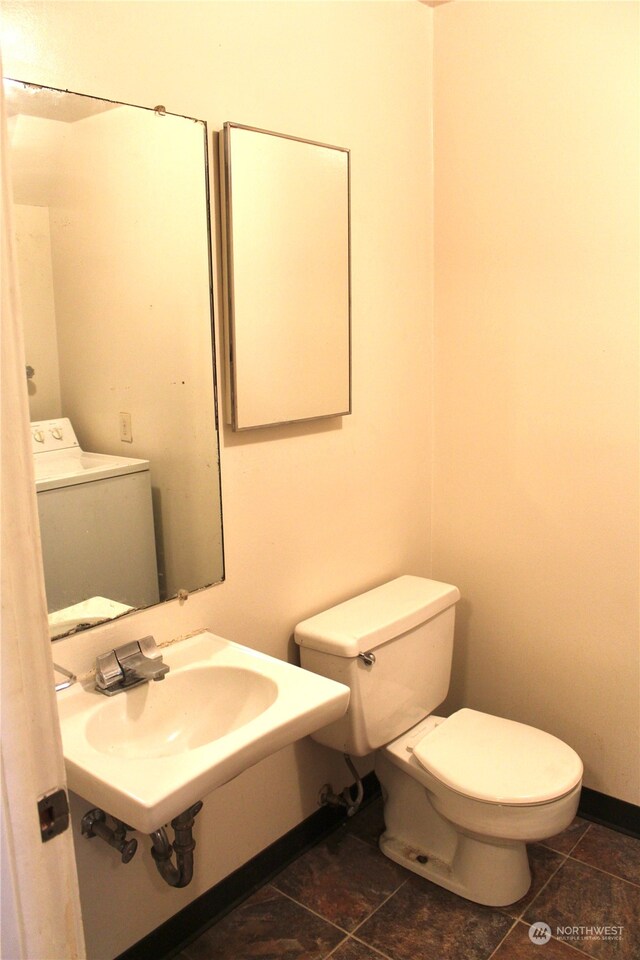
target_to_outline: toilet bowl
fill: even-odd
[[[448,718],[431,716],[375,753],[375,769],[385,797],[385,831],[380,840],[381,850],[393,860],[448,889],[480,904],[499,906],[515,902],[526,893],[532,881],[525,844],[550,837],[566,828],[576,814],[581,788],[582,765],[576,753],[562,741],[535,728],[464,708]]]
[[[382,787],[386,830],[379,841],[382,852],[414,872],[475,902],[499,907],[516,901],[528,891],[531,877],[525,844],[553,836],[567,827],[577,811],[583,770],[581,760],[572,748],[550,734],[527,725],[465,708],[445,718],[432,714],[446,696],[450,681],[455,604],[461,595],[455,586],[405,575],[303,621],[294,629],[303,667],[350,686],[350,705],[344,717],[312,735],[315,740],[347,755],[364,756],[374,752],[375,770]]]

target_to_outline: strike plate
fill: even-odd
[[[40,798],[37,803],[41,834],[41,839],[43,843],[47,842],[65,831],[69,825],[69,804],[65,789],[59,789]]]

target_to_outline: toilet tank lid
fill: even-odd
[[[460,597],[458,587],[416,576],[404,575],[335,606],[299,623],[294,630],[295,640],[300,646],[347,658],[356,657],[418,626],[455,604]]]

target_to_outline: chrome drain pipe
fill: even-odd
[[[151,853],[159,873],[168,885],[179,888],[187,886],[192,881],[193,871],[195,842],[192,831],[195,817],[203,807],[203,801],[198,802],[171,821],[175,836],[173,846],[169,841],[164,827],[151,833],[152,846]],[[176,855],[176,865],[171,860],[174,850]]]

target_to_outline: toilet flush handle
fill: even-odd
[[[358,653],[358,658],[364,662],[366,666],[371,666],[375,664],[376,660],[375,654],[370,651],[366,652]]]

